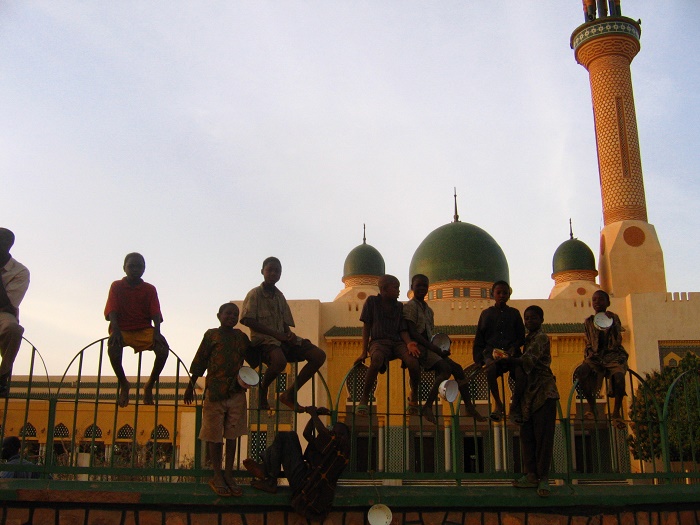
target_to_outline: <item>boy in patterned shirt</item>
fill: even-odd
[[[234,303],[226,303],[220,307],[217,316],[222,325],[218,328],[207,330],[190,367],[191,379],[184,395],[184,403],[191,404],[194,398],[194,384],[207,370],[204,398],[202,410],[202,425],[198,439],[206,441],[215,476],[208,482],[213,491],[220,496],[242,496],[242,490],[237,484],[233,476],[233,465],[236,448],[236,438],[247,434],[247,402],[245,390],[238,381],[238,374],[250,344],[248,337],[240,330],[234,328],[238,321],[239,309]],[[222,464],[223,442],[222,435],[226,442],[226,452],[225,471],[222,475]]]

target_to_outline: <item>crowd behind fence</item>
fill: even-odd
[[[156,388],[155,405],[147,406],[141,403],[143,382],[139,353],[138,371],[129,406],[121,409],[116,402],[117,382],[109,366],[104,338],[84,347],[73,359],[59,381],[50,377],[38,350],[25,339],[22,351],[31,353],[28,375],[13,378],[9,398],[0,400],[0,438],[16,434],[22,442],[22,457],[34,464],[0,464],[0,471],[33,471],[42,479],[60,480],[188,482],[205,482],[211,474],[204,448],[196,438],[201,424],[201,398],[191,407],[181,401],[190,376],[185,365],[173,352],[170,360],[174,373],[162,376]],[[375,385],[369,417],[355,416],[358,388],[362,378],[362,367],[349,370],[337,391],[332,393],[320,373],[312,379],[312,403],[330,407],[332,421],[343,421],[351,428],[352,458],[340,484],[388,483],[458,485],[508,482],[522,472],[519,426],[503,421],[478,422],[465,414],[461,399],[443,403],[436,426],[422,418],[392,411],[389,384],[403,383],[402,399],[406,399],[406,380],[399,368],[391,369]],[[630,369],[627,375],[626,427],[621,428],[611,423],[609,401],[600,394],[599,409],[594,420],[584,419],[584,400],[577,383],[560,398],[550,479],[565,483],[696,483],[700,482],[700,386],[697,369],[681,372],[665,390],[651,389],[643,378]],[[278,431],[301,429],[306,418],[275,402],[271,411],[257,409],[257,391],[249,394],[249,434],[239,439],[235,467],[246,478],[241,461],[249,456],[257,460]],[[471,389],[478,409],[488,416],[491,406],[482,377],[475,377]],[[275,391],[281,393],[296,372],[294,365],[277,379]],[[420,389],[424,393],[432,382],[431,374],[424,374]],[[96,361],[96,371],[85,365]],[[508,393],[507,379],[500,386]]]

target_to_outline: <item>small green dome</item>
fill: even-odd
[[[385,274],[385,263],[383,257],[377,249],[363,241],[364,243],[351,250],[345,260],[343,275],[343,279],[353,276],[360,275],[367,275],[380,276]]]
[[[450,280],[479,281],[492,283],[499,280],[509,281],[509,267],[504,253],[498,244],[486,231],[472,224],[457,221],[441,226],[429,234],[417,248],[410,263],[409,277],[419,273],[425,274],[432,284]]]
[[[595,271],[596,269],[594,254],[588,246],[583,242],[572,237],[560,245],[557,249],[554,254],[552,263],[553,273],[574,270],[588,270]]]

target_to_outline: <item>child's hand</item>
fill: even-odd
[[[415,357],[419,357],[420,355],[420,350],[417,343],[415,341],[411,341],[411,342],[407,344],[408,352],[411,356]]]
[[[192,384],[190,383],[187,387],[184,394],[183,398],[184,404],[188,405],[192,404],[194,400],[194,389]]]
[[[108,342],[108,346],[115,347],[122,347],[123,349],[124,344],[122,335],[120,330],[114,330],[109,337]]]
[[[353,366],[356,366],[360,364],[364,363],[364,362],[368,356],[368,352],[366,350],[364,351],[363,351],[361,355],[354,361]]]

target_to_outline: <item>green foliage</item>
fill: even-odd
[[[661,437],[662,427],[665,426],[668,438],[668,449],[670,461],[700,461],[700,382],[698,378],[700,370],[700,358],[689,352],[679,363],[678,367],[667,367],[661,372],[656,371],[650,374],[646,374],[645,383],[639,386],[635,394],[635,398],[630,407],[630,418],[632,422],[632,434],[628,438],[628,443],[635,458],[645,460],[650,460],[662,457],[662,442]],[[664,405],[668,397],[668,417],[662,422]],[[680,380],[674,386],[674,381],[681,376]]]

